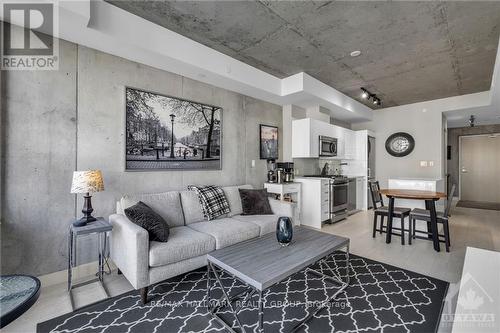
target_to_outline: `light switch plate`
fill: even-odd
[[[251,167],[254,168],[255,168],[255,160],[251,160]]]

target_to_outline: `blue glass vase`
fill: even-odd
[[[276,236],[279,243],[283,246],[288,246],[290,243],[292,239],[293,235],[293,226],[291,218],[282,216],[278,218],[276,229]]]

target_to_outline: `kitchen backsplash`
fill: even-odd
[[[365,174],[365,161],[349,160],[323,159],[311,158],[295,158],[294,160],[295,175],[309,175],[320,174],[326,162],[328,165],[328,174],[341,174],[350,176],[352,175],[357,176]]]

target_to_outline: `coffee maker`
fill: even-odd
[[[267,182],[270,183],[276,183],[278,179],[277,178],[276,167],[276,163],[274,159],[268,159],[267,162]]]
[[[278,182],[281,183],[293,182],[294,178],[294,163],[292,162],[278,162],[277,164],[277,168],[278,170],[282,170],[281,175],[281,177],[278,177]]]

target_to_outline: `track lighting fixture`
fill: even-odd
[[[475,125],[475,116],[473,115],[471,115],[469,119],[469,123],[470,127],[474,127]]]
[[[362,99],[368,100],[372,99],[374,105],[381,105],[381,101],[376,95],[371,93],[366,89],[362,87],[361,90],[362,91],[361,96]]]

